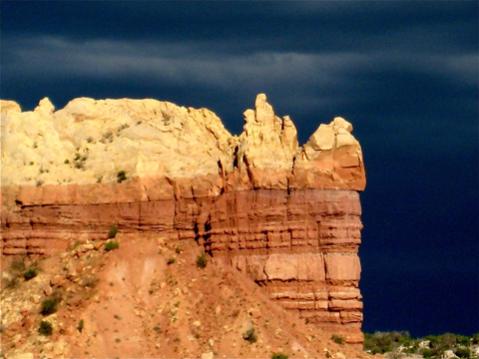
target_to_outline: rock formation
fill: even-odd
[[[263,93],[256,97],[255,110],[245,110],[244,131],[238,136],[231,135],[216,115],[209,110],[180,107],[168,102],[124,99],[114,100],[74,99],[58,112],[48,99],[42,99],[34,111],[22,112],[19,105],[11,101],[1,101],[2,161],[2,254],[43,254],[62,250],[78,238],[103,239],[110,226],[116,223],[123,232],[157,232],[172,240],[195,240],[217,260],[247,273],[287,310],[295,312],[307,321],[334,333],[343,334],[349,343],[361,343],[362,302],[359,290],[360,264],[357,253],[360,242],[361,212],[358,192],[365,188],[365,175],[360,145],[352,135],[352,124],[337,116],[329,125],[320,125],[303,147],[298,144],[296,127],[289,117],[278,118]]]

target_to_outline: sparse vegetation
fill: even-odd
[[[335,334],[333,334],[331,338],[331,340],[338,344],[344,344],[344,338],[342,336]]]
[[[26,269],[24,258],[19,258],[13,260],[10,265],[8,273],[10,275],[7,275],[2,279],[4,287],[10,289],[16,288],[18,286],[20,277],[22,276]]]
[[[107,142],[111,143],[113,140],[113,133],[112,131],[108,131],[102,135],[102,140],[101,138],[100,142],[105,144]]]
[[[287,355],[283,353],[273,353],[271,357],[271,359],[287,359],[289,358],[288,355]]]
[[[24,279],[27,281],[31,279],[32,279],[38,275],[38,269],[34,267],[31,267],[27,269],[23,274]]]
[[[404,331],[396,332],[377,332],[373,334],[365,333],[364,349],[374,354],[378,353],[381,354],[392,351],[401,345],[407,347],[413,344],[413,340],[408,332]]]
[[[40,313],[44,316],[46,316],[54,313],[57,311],[57,307],[59,302],[60,301],[58,297],[51,297],[46,299],[42,301]]]
[[[399,332],[387,332],[365,333],[364,349],[368,352],[374,354],[378,353],[381,354],[388,353],[389,357],[400,357],[403,353],[408,354],[419,354],[424,358],[439,359],[443,357],[445,351],[450,350],[459,358],[470,359],[475,358],[470,347],[475,344],[474,339],[478,334],[471,336],[466,336],[447,333],[440,335],[430,335],[423,338],[412,338],[409,333],[404,331]]]
[[[80,333],[83,331],[84,325],[84,320],[82,319],[78,322],[77,329]]]
[[[207,265],[207,258],[205,252],[201,252],[200,256],[199,254],[196,260],[196,264],[198,268],[205,268]]]
[[[244,340],[245,340],[252,344],[253,342],[254,344],[257,340],[257,336],[254,328],[252,328],[254,327],[250,328],[245,332],[244,332],[242,336]]]
[[[167,265],[171,265],[175,263],[176,261],[177,260],[173,257],[169,257],[171,258],[168,258],[167,263]]]
[[[80,169],[84,169],[85,167],[85,161],[87,160],[87,156],[85,155],[79,155],[81,154],[77,152],[75,155],[74,160],[74,164],[75,168]]]
[[[51,323],[47,321],[42,320],[40,323],[38,330],[39,334],[46,336],[50,336],[53,332],[53,327]]]
[[[115,238],[118,232],[118,228],[117,225],[113,224],[110,228],[108,234],[108,239],[112,239]]]
[[[459,347],[458,347],[454,350],[454,354],[460,358],[474,358],[471,350],[469,347],[465,347],[461,346]]]
[[[117,183],[120,183],[126,180],[127,180],[126,172],[123,170],[122,170],[117,173]]]
[[[119,244],[118,242],[113,240],[110,240],[105,243],[105,247],[104,247],[107,252],[112,250],[117,249],[119,248]]]

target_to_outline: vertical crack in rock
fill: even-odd
[[[213,254],[212,249],[211,233],[212,227],[211,222],[211,218],[209,215],[207,220],[204,224],[203,232],[203,236],[205,252],[211,255]]]

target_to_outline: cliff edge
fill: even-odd
[[[244,130],[239,136],[231,135],[224,127],[220,119],[211,110],[180,107],[171,103],[149,99],[143,100],[120,99],[116,100],[96,100],[88,98],[78,98],[71,101],[62,109],[56,111],[50,100],[45,97],[33,111],[22,112],[19,105],[12,101],[1,101],[2,125],[2,187],[35,187],[35,196],[29,192],[25,202],[65,201],[65,203],[90,201],[82,194],[75,198],[48,198],[48,186],[61,186],[68,188],[89,185],[118,183],[126,179],[135,181],[136,195],[131,201],[148,198],[171,198],[175,195],[183,197],[215,195],[226,189],[298,189],[303,188],[364,190],[365,178],[361,147],[352,134],[352,125],[339,116],[327,125],[320,125],[304,146],[299,146],[296,128],[289,116],[278,118],[263,93],[256,97],[255,110],[248,109],[244,113]],[[151,188],[150,183],[164,182],[159,189]],[[103,201],[94,197],[91,202]],[[116,201],[109,197],[106,202]]]
[[[77,240],[102,241],[112,224],[116,224],[121,232],[131,236],[147,234],[162,237],[171,242],[196,241],[217,263],[241,270],[263,288],[269,298],[306,321],[332,333],[342,334],[348,343],[361,343],[362,303],[359,289],[360,263],[357,255],[361,229],[359,192],[365,188],[365,174],[360,144],[352,134],[352,125],[340,116],[320,126],[303,146],[299,145],[295,125],[289,116],[278,117],[264,94],[258,94],[254,108],[244,111],[244,130],[239,136],[231,135],[211,110],[181,107],[174,104],[150,99],[140,100],[122,99],[114,100],[74,99],[58,111],[46,97],[33,111],[22,112],[20,106],[12,101],[1,101],[2,167],[2,254],[42,255],[61,251]]]

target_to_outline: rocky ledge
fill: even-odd
[[[114,100],[74,99],[58,112],[48,99],[43,99],[34,111],[22,112],[19,105],[12,101],[2,101],[2,254],[43,254],[62,250],[78,238],[103,239],[110,226],[115,223],[123,232],[156,232],[172,240],[195,240],[217,260],[247,273],[287,310],[296,312],[307,321],[334,333],[343,335],[349,343],[361,343],[362,303],[358,285],[360,274],[358,251],[361,229],[359,192],[365,188],[365,176],[361,147],[352,134],[352,124],[337,116],[330,124],[322,124],[302,147],[298,144],[296,128],[289,116],[277,117],[263,93],[256,97],[255,109],[244,111],[244,130],[239,136],[231,135],[211,110],[180,107],[168,102],[124,99]]]

